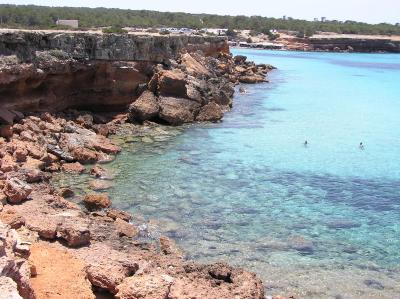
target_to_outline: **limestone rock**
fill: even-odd
[[[9,202],[12,203],[19,203],[23,201],[24,200],[26,200],[32,191],[32,189],[29,185],[22,181],[16,178],[11,178],[6,181],[4,189],[4,193],[7,197]]]
[[[107,212],[107,216],[115,220],[118,218],[127,222],[129,222],[132,218],[132,216],[128,213],[127,212],[116,209],[108,209]]]
[[[57,232],[57,237],[64,239],[69,247],[79,247],[87,245],[90,243],[90,232],[87,226],[82,224],[82,223],[77,222],[75,223],[71,221],[70,223],[63,223],[58,227]]]
[[[138,266],[136,263],[132,263],[129,267],[119,264],[105,264],[89,265],[86,269],[87,276],[92,285],[108,291],[113,294],[117,293],[117,286],[122,283],[125,278],[134,274],[138,270]]]
[[[119,218],[116,218],[115,223],[116,229],[117,231],[119,236],[126,236],[130,238],[133,238],[137,236],[139,232],[137,228],[133,225]]]
[[[0,293],[3,299],[22,299],[18,291],[17,285],[15,281],[8,277],[4,276],[0,276]]]
[[[146,90],[142,94],[138,99],[129,106],[129,112],[128,117],[130,121],[137,121],[141,122],[152,119],[157,116],[159,111],[159,107],[156,96],[150,91]]]
[[[80,174],[84,172],[86,170],[84,166],[78,162],[74,162],[76,163],[67,163],[63,164],[61,168],[64,172],[71,173],[76,173]]]
[[[107,208],[111,206],[111,201],[107,195],[105,194],[89,194],[84,197],[83,202],[87,209],[91,211],[98,210],[105,208]]]
[[[201,108],[199,113],[196,117],[197,122],[198,121],[217,121],[223,118],[223,114],[222,110],[220,106],[214,102],[211,102]]]
[[[137,298],[146,299],[162,299],[169,298],[169,289],[173,281],[173,278],[167,275],[151,274],[146,275],[134,276],[126,278],[124,280],[117,288],[117,293],[115,297],[117,299],[133,299]]]
[[[192,122],[194,119],[194,113],[200,109],[200,105],[197,102],[181,98],[164,97],[159,99],[160,108],[160,112],[159,117],[168,123],[172,125],[179,125],[185,123]]]
[[[175,69],[177,70],[172,70],[162,71],[159,76],[158,83],[158,92],[161,96],[172,97],[186,97],[187,92],[186,85],[187,81],[186,80],[185,75],[181,70]]]

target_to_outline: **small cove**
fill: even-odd
[[[185,129],[165,128],[155,137],[133,139],[124,144],[124,150],[115,161],[105,166],[116,174],[113,187],[108,190],[115,206],[137,215],[135,220],[147,233],[142,238],[155,238],[162,234],[174,238],[191,259],[206,263],[221,260],[245,267],[258,273],[265,285],[267,294],[296,294],[306,298],[394,298],[400,293],[400,135],[398,129],[400,125],[400,56],[389,54],[302,53],[246,50],[234,50],[234,54],[243,54],[258,63],[271,63],[279,68],[270,74],[271,83],[246,86],[247,94],[235,94],[234,106],[221,123],[188,125]],[[358,149],[359,141],[365,144],[365,150]],[[82,186],[87,178],[82,176]],[[305,139],[310,144],[303,146]]]

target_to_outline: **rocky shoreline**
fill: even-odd
[[[40,54],[34,46],[30,62],[18,56],[21,47],[7,47],[7,53],[2,52],[0,74],[0,270],[1,275],[0,292],[10,298],[233,298],[264,298],[264,286],[254,273],[224,264],[200,265],[184,259],[184,255],[171,239],[163,236],[156,242],[140,241],[140,229],[131,223],[132,215],[112,207],[112,200],[103,192],[90,192],[75,202],[68,199],[75,195],[70,188],[57,188],[51,182],[52,175],[59,172],[79,174],[88,171],[94,180],[93,190],[102,190],[104,182],[112,176],[100,165],[111,160],[121,149],[107,137],[120,132],[132,132],[143,125],[157,127],[156,123],[172,125],[201,121],[219,121],[231,107],[235,84],[264,82],[266,74],[274,67],[247,62],[244,56],[232,57],[218,38],[215,45],[206,47],[214,51],[206,51],[203,47],[183,46],[173,55],[164,56],[161,64],[154,62],[146,65],[147,72],[140,84],[134,77],[129,77],[135,93],[127,92],[125,88],[116,88],[122,97],[130,97],[131,102],[128,109],[112,113],[98,113],[93,101],[91,111],[70,109],[87,107],[77,87],[73,93],[56,93],[54,83],[67,74],[69,78],[78,72],[71,72],[71,66],[84,65],[82,72],[99,62],[73,57],[74,50],[64,44],[60,50],[66,55],[52,56],[53,49],[44,49]],[[127,80],[126,76],[110,76],[116,85]],[[42,74],[34,85],[32,81],[35,74]],[[144,70],[135,68],[140,61],[135,61],[134,72],[139,73]],[[62,105],[46,106],[49,102],[57,104],[61,100]],[[116,107],[109,98],[107,107]],[[110,93],[100,93],[102,99]],[[92,80],[98,78],[92,71]],[[114,60],[107,67],[113,68]],[[29,97],[29,91],[37,98]],[[48,98],[51,89],[53,97]]]

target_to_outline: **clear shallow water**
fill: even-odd
[[[281,52],[246,50],[234,50],[235,54],[242,54],[259,63],[270,63],[280,68],[269,75],[271,83],[247,86],[248,94],[236,94],[233,110],[226,115],[222,123],[189,126],[182,134],[164,141],[149,143],[136,142],[125,145],[126,149],[109,167],[116,172],[115,187],[109,190],[115,205],[143,216],[138,221],[158,226],[153,235],[160,233],[172,236],[187,253],[189,258],[202,262],[222,260],[246,267],[257,272],[264,282],[268,294],[297,294],[304,298],[400,298],[400,56],[387,54],[349,54]],[[362,141],[366,150],[360,150],[357,145]],[[307,148],[302,145],[306,138],[310,144]]]

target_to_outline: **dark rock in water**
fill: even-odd
[[[361,224],[351,220],[341,219],[337,219],[330,221],[325,225],[329,228],[334,229],[347,229],[351,228],[360,227],[361,225]]]
[[[351,254],[354,253],[355,253],[359,250],[355,247],[353,246],[348,246],[344,248],[343,251],[343,252]]]
[[[187,157],[183,156],[182,158],[181,156],[179,160],[184,163],[192,165],[196,165],[200,164],[189,157]]]
[[[298,235],[300,236],[294,236],[289,239],[289,244],[290,248],[291,248],[298,251],[302,253],[308,254],[312,254],[314,251],[315,250],[314,245],[312,241],[305,238],[305,237]]]
[[[368,280],[364,280],[364,284],[369,287],[372,288],[379,290],[383,290],[384,288],[384,286],[379,281],[372,279],[366,279]]]

